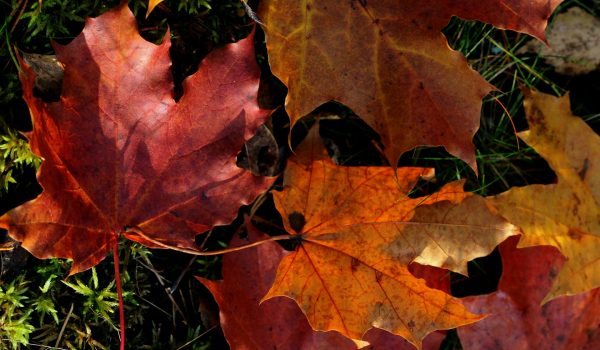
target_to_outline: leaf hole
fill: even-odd
[[[302,229],[303,229],[306,222],[304,215],[301,213],[295,211],[288,215],[288,220],[292,229],[297,233],[301,233]]]

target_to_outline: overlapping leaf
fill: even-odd
[[[231,349],[252,349],[261,350],[265,348],[299,350],[333,349],[344,350],[356,349],[355,345],[348,339],[335,332],[324,332],[314,331],[309,325],[305,316],[294,301],[287,298],[277,298],[266,301],[259,305],[260,300],[267,292],[273,283],[277,267],[284,256],[288,254],[276,242],[267,242],[256,248],[225,255],[223,259],[223,281],[214,281],[198,278],[212,293],[219,305],[221,326]],[[381,330],[371,329],[364,338],[371,344],[364,350],[385,350],[389,349],[408,350],[415,348],[401,338]],[[445,270],[414,264],[412,273],[418,276],[426,276],[434,285],[447,291],[449,287],[449,279]],[[249,234],[246,239],[234,238],[229,246],[237,246],[269,238],[259,231],[248,221],[246,225]],[[444,337],[442,333],[434,332],[424,339],[424,349],[438,349]]]
[[[541,301],[552,286],[553,281],[565,260],[554,247],[542,246],[516,249],[518,237],[511,238],[505,242],[499,248],[503,263],[503,274],[497,292],[489,295],[469,297],[462,300],[472,311],[491,314],[487,318],[475,324],[459,328],[461,343],[466,350],[475,349],[531,349],[535,348],[556,350],[563,349],[600,349],[600,288],[576,296],[559,298],[540,306]]]
[[[390,0],[366,1],[310,0],[291,3],[284,0],[261,1],[259,13],[265,24],[270,63],[273,72],[289,89],[286,107],[293,123],[320,105],[330,100],[336,100],[350,107],[381,135],[387,157],[394,167],[403,152],[422,145],[442,145],[450,152],[476,168],[474,150],[471,140],[479,125],[481,100],[492,88],[487,82],[469,67],[464,57],[450,49],[441,31],[453,15],[471,19],[480,19],[507,29],[519,30],[543,38],[546,21],[560,0],[504,0],[484,1],[422,0],[402,1]]]
[[[148,2],[148,6],[146,16],[147,18],[150,14],[155,8],[157,6],[162,2],[165,0],[149,0]]]
[[[256,99],[260,72],[255,62],[252,36],[210,54],[201,64],[198,72],[184,82],[184,95],[178,103],[173,100],[169,53],[169,34],[159,47],[139,37],[134,18],[125,3],[97,18],[88,20],[84,31],[69,45],[56,47],[58,59],[65,65],[64,87],[59,103],[45,103],[33,96],[34,73],[23,65],[22,80],[25,98],[32,113],[34,129],[30,137],[32,149],[45,159],[37,177],[44,190],[40,197],[0,217],[0,226],[8,228],[12,236],[37,257],[67,257],[73,259],[72,273],[91,267],[104,257],[119,234],[128,227],[136,227],[154,240],[178,247],[194,247],[194,236],[214,225],[229,223],[241,205],[248,203],[267,187],[272,180],[257,177],[236,166],[236,156],[245,141],[267,117],[268,111],[259,109]],[[147,243],[147,239],[128,233],[129,238]]]
[[[223,257],[223,281],[212,281],[198,278],[211,292],[220,306],[220,320],[223,331],[232,349],[310,349],[350,349],[354,347],[351,341],[334,332],[314,332],[299,308],[291,299],[279,298],[260,304],[261,299],[272,284],[278,264],[287,253],[275,242],[267,242],[254,249],[247,249],[239,252],[228,254]],[[248,237],[245,241],[236,236],[229,245],[235,246],[268,238],[248,224]]]
[[[436,329],[446,329],[475,321],[481,318],[467,312],[459,302],[445,293],[428,288],[423,280],[413,277],[408,270],[408,264],[413,261],[465,272],[466,261],[488,253],[507,236],[515,234],[515,228],[499,217],[484,199],[464,192],[461,183],[449,184],[432,196],[413,199],[407,196],[421,175],[431,175],[431,169],[415,168],[400,168],[397,182],[392,169],[377,167],[337,167],[327,156],[318,136],[317,127],[313,129],[288,163],[284,179],[284,192],[274,194],[275,203],[284,220],[286,230],[302,240],[294,253],[284,258],[278,270],[276,281],[265,299],[280,295],[288,296],[296,300],[307,316],[312,327],[318,330],[336,330],[353,339],[358,340],[372,327],[380,328],[401,336],[419,347],[425,335]]]
[[[571,115],[568,95],[560,98],[536,92],[528,92],[525,107],[530,130],[518,135],[546,159],[558,177],[558,183],[551,185],[535,185],[519,188],[514,188],[496,197],[493,202],[509,221],[521,227],[524,234],[518,246],[551,245],[557,247],[568,259],[557,277],[555,283],[544,301],[563,295],[570,295],[587,291],[600,285],[600,179],[599,175],[600,145],[600,137],[580,119]]]

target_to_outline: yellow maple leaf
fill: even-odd
[[[149,0],[148,2],[148,6],[147,10],[146,17],[147,18],[157,5],[164,1],[165,0]]]
[[[526,247],[538,245],[549,245],[557,247],[568,259],[559,274],[549,294],[544,298],[543,303],[563,295],[571,295],[587,291],[600,286],[600,181],[598,165],[600,158],[600,138],[584,121],[572,115],[568,96],[556,97],[532,91],[526,93],[525,108],[530,129],[518,135],[545,158],[556,173],[558,180],[557,184],[545,185],[534,185],[512,189],[495,197],[493,201],[503,216],[523,230],[524,234],[518,247]]]

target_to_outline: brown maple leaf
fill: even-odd
[[[289,89],[286,105],[292,124],[325,102],[335,100],[350,107],[381,135],[388,161],[395,167],[402,153],[420,145],[443,146],[452,154],[465,161],[476,170],[474,148],[471,139],[478,128],[482,98],[493,88],[481,76],[470,68],[462,55],[450,49],[441,31],[453,15],[483,20],[507,29],[519,30],[542,38],[547,19],[561,0],[524,0],[464,1],[444,0],[386,1],[330,0],[290,2],[282,0],[261,1],[259,13],[265,24],[270,64],[273,72]]]
[[[184,94],[178,104],[173,99],[169,52],[170,42],[168,33],[160,46],[144,41],[138,33],[134,17],[125,2],[121,6],[87,22],[84,31],[67,46],[56,45],[57,57],[65,67],[63,89],[59,103],[45,103],[33,97],[32,88],[36,76],[24,63],[21,77],[24,88],[24,97],[32,113],[34,129],[29,136],[32,149],[45,159],[37,176],[44,191],[38,198],[0,217],[0,227],[8,228],[12,237],[23,242],[23,246],[38,257],[65,257],[73,259],[71,274],[94,266],[106,255],[119,235],[129,226],[143,231],[149,237],[166,245],[194,248],[194,236],[216,225],[230,223],[241,205],[249,203],[271,183],[272,179],[257,177],[236,166],[236,156],[244,143],[267,117],[269,112],[258,107],[257,96],[260,72],[255,60],[252,36],[213,52],[206,57],[195,74],[184,81]],[[127,238],[154,245],[132,232]]]
[[[461,182],[448,184],[437,193],[427,197],[409,199],[408,194],[421,175],[431,175],[431,169],[417,168],[398,168],[396,180],[393,169],[385,167],[343,167],[335,165],[327,156],[315,126],[289,161],[284,177],[284,191],[274,193],[275,205],[281,214],[287,231],[298,236],[300,243],[296,251],[282,259],[274,284],[264,300],[280,295],[295,299],[306,314],[312,327],[317,330],[336,330],[355,340],[361,339],[367,330],[373,327],[380,328],[403,337],[416,346],[420,346],[422,339],[430,332],[476,321],[481,318],[467,312],[458,301],[445,293],[429,288],[422,279],[415,278],[408,270],[408,265],[413,261],[465,272],[467,261],[490,252],[499,242],[516,233],[515,228],[504,220],[482,198],[463,191]]]
[[[461,300],[473,311],[490,314],[487,318],[475,324],[458,328],[463,349],[547,349],[551,350],[586,349],[600,349],[600,288],[579,295],[557,299],[540,306],[540,303],[552,286],[555,277],[565,260],[555,247],[541,246],[520,249],[516,248],[519,237],[511,237],[499,246],[503,267],[503,274],[498,287],[498,291],[489,295],[469,297]]]
[[[600,286],[600,179],[599,175],[600,145],[600,137],[581,119],[571,114],[568,94],[560,98],[532,91],[526,93],[525,108],[530,130],[517,134],[548,161],[558,178],[558,183],[550,185],[533,185],[512,189],[495,197],[492,202],[509,221],[522,228],[524,234],[518,247],[526,247],[538,245],[551,245],[557,247],[568,259],[556,279],[553,287],[545,298],[544,302],[562,295],[571,295],[587,291]]]

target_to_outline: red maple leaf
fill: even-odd
[[[272,179],[257,177],[236,166],[236,156],[244,143],[267,117],[270,111],[259,109],[257,98],[260,72],[255,60],[252,36],[213,52],[206,57],[195,74],[184,81],[184,93],[178,104],[173,100],[169,52],[170,42],[168,32],[161,46],[149,43],[139,35],[133,15],[125,3],[99,17],[87,20],[85,30],[67,46],[56,45],[57,57],[65,66],[63,90],[59,102],[47,103],[33,97],[34,72],[24,64],[21,76],[25,99],[31,111],[34,127],[29,137],[33,151],[45,159],[37,177],[44,192],[36,199],[0,217],[0,227],[8,228],[11,236],[22,242],[24,247],[38,257],[65,257],[73,259],[71,274],[92,267],[104,257],[127,227],[135,227],[153,240],[172,246],[194,248],[194,236],[213,226],[230,222],[241,205],[249,203],[271,183]],[[150,244],[147,240],[134,233],[125,233],[128,238]]]
[[[540,306],[544,297],[551,288],[558,273],[565,261],[556,248],[547,246],[539,246],[517,249],[518,237],[511,237],[498,246],[503,260],[503,275],[500,281],[497,292],[488,295],[474,296],[462,299],[472,311],[490,314],[487,318],[475,324],[459,328],[461,343],[465,349],[528,349],[532,348],[549,349],[598,349],[600,345],[600,288],[573,296],[558,298]]]

